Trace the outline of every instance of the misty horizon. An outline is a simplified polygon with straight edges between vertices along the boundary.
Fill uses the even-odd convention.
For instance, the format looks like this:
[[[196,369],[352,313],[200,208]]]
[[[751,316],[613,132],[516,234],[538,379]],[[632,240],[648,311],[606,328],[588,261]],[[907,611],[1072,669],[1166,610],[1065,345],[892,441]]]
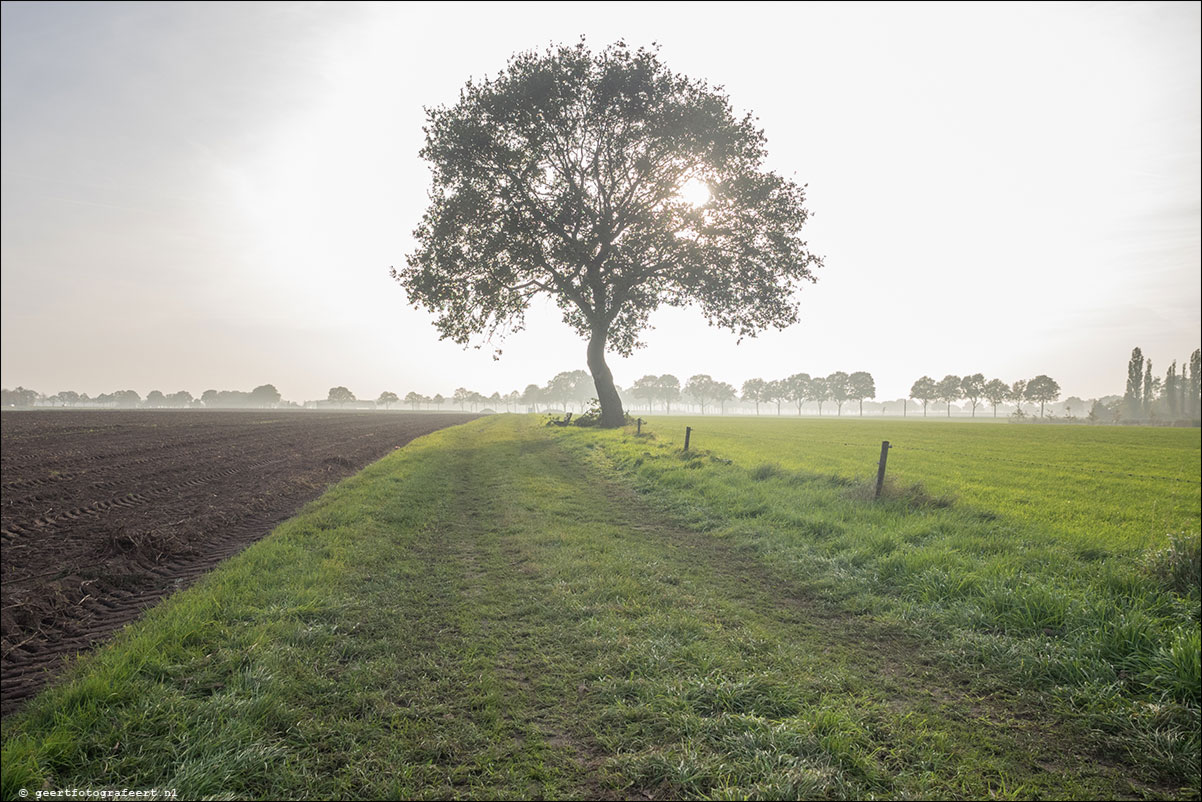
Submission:
[[[6,400],[2,407],[9,408],[10,393],[21,390],[31,391],[38,396],[33,406],[50,407],[79,406],[112,406],[158,408],[236,408],[299,407],[338,402],[331,399],[335,389],[349,389],[344,385],[332,386],[326,393],[308,397],[298,397],[279,392],[272,382],[259,387],[268,388],[278,396],[278,400],[270,403],[252,403],[252,390],[208,389],[194,395],[189,390],[183,389],[172,392],[154,388],[142,392],[128,389],[121,391],[111,389],[99,392],[64,390],[51,394],[21,385],[4,389]],[[379,405],[385,402],[385,396],[391,394],[395,397],[387,403],[388,407],[428,409],[435,397],[448,406],[470,404],[474,407],[500,403],[507,412],[523,393],[533,388],[547,391],[555,380],[550,378],[545,384],[535,381],[505,392],[498,388],[488,394],[470,382],[457,382],[457,388],[427,393],[419,389],[399,390],[383,389],[377,393],[360,394],[349,388],[352,397],[342,403]],[[1062,409],[1073,404],[1091,404],[1096,401],[1111,402],[1123,399],[1123,388],[1097,396],[1086,396],[1061,389],[1050,408]],[[912,393],[894,395],[878,393],[864,398],[864,403],[875,412],[891,404],[896,405],[907,401],[916,405],[920,403]],[[617,384],[629,412],[647,407],[634,393],[637,383]],[[587,390],[592,388],[591,380],[583,382],[586,389],[574,393],[576,408],[581,409],[591,399]],[[964,411],[964,404],[935,401],[931,409]],[[739,395],[729,401],[732,406],[742,409],[756,402]],[[1178,375],[1188,371],[1189,359],[1170,361]],[[683,405],[695,404],[686,388],[679,397]],[[456,399],[457,392],[466,391],[477,397],[466,402]],[[135,393],[138,398],[114,399],[114,393]],[[1014,400],[1007,400],[997,408],[1011,410],[1015,408]],[[1159,393],[1163,383],[1158,375],[1154,391]],[[732,386],[747,391],[745,382],[735,382]],[[552,399],[545,397],[532,405],[549,404]],[[215,398],[206,405],[204,397],[211,394]],[[806,401],[806,407],[816,408],[816,402]],[[681,387],[688,377],[678,377]],[[217,400],[216,395],[235,397]],[[188,396],[186,401],[171,397]],[[76,396],[67,400],[59,396]],[[522,402],[523,406],[530,407],[530,403]],[[150,398],[157,393],[159,398]]]

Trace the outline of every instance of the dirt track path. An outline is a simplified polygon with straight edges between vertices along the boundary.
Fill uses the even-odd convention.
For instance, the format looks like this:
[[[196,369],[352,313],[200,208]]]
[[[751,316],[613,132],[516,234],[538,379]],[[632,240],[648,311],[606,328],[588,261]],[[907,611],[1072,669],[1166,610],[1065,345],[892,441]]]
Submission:
[[[952,797],[1015,792],[1014,777],[1040,779],[1018,795],[1131,795],[1120,768],[1100,764],[1055,717],[1023,700],[982,696],[935,659],[929,646],[896,626],[838,611],[800,592],[797,585],[721,539],[680,528],[651,510],[632,489],[599,475],[548,438],[535,434],[447,453],[443,470],[454,495],[415,547],[433,587],[411,613],[437,611],[420,671],[462,677],[467,653],[473,677],[456,693],[493,699],[509,718],[501,737],[462,771],[474,777],[497,759],[513,760],[524,739],[536,735],[554,748],[578,795],[659,798],[716,794],[723,774],[755,773],[730,763],[731,744],[753,736],[738,727],[834,728],[808,755],[771,756],[794,763],[766,768],[760,785],[740,784],[740,794],[908,796],[938,787]],[[781,786],[779,774],[813,774],[814,786]],[[729,724],[747,716],[763,722]]]

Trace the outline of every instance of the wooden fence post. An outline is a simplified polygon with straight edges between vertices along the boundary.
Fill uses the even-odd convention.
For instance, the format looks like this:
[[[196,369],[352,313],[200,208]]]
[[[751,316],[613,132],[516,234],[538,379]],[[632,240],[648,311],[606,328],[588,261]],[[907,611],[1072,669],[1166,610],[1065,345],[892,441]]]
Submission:
[[[691,427],[686,426],[686,431],[683,451],[687,452],[689,448],[690,439],[691,431]]]
[[[637,418],[636,421],[637,428],[636,435],[641,435],[641,426],[643,422],[641,418]]]
[[[882,444],[876,485],[875,498],[879,499],[882,491],[885,476],[887,459],[888,452],[891,447],[889,441],[883,441]]]

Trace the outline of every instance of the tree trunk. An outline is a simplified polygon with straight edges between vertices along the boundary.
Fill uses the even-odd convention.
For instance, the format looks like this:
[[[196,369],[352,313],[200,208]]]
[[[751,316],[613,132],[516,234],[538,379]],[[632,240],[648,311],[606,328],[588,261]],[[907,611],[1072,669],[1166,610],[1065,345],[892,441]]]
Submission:
[[[589,340],[587,352],[587,362],[592,375],[601,409],[600,427],[615,428],[622,426],[625,418],[620,397],[615,387],[611,372],[606,363],[604,356],[607,332],[595,330]]]

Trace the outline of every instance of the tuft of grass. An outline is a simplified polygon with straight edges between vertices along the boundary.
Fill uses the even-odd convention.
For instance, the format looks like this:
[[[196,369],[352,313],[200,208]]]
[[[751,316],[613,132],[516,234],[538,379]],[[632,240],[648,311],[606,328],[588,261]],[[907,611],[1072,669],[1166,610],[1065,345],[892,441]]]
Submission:
[[[782,474],[782,470],[779,465],[768,463],[761,463],[750,470],[750,475],[753,480],[758,481],[762,481]]]
[[[1170,534],[1168,544],[1163,548],[1153,552],[1147,557],[1147,570],[1168,588],[1174,592],[1184,596],[1198,597],[1202,580],[1202,534],[1196,532],[1191,534],[1182,533]]]
[[[882,485],[879,499],[876,493],[876,483],[875,479],[853,483],[845,493],[848,498],[860,501],[898,502],[913,509],[940,509],[950,507],[956,502],[956,496],[951,493],[931,494],[922,482],[915,482],[905,486],[887,475]]]
[[[1154,659],[1146,674],[1145,680],[1150,687],[1163,688],[1165,697],[1170,700],[1188,703],[1196,710],[1202,701],[1202,639],[1197,628],[1180,627],[1173,633],[1168,644],[1158,649]]]

